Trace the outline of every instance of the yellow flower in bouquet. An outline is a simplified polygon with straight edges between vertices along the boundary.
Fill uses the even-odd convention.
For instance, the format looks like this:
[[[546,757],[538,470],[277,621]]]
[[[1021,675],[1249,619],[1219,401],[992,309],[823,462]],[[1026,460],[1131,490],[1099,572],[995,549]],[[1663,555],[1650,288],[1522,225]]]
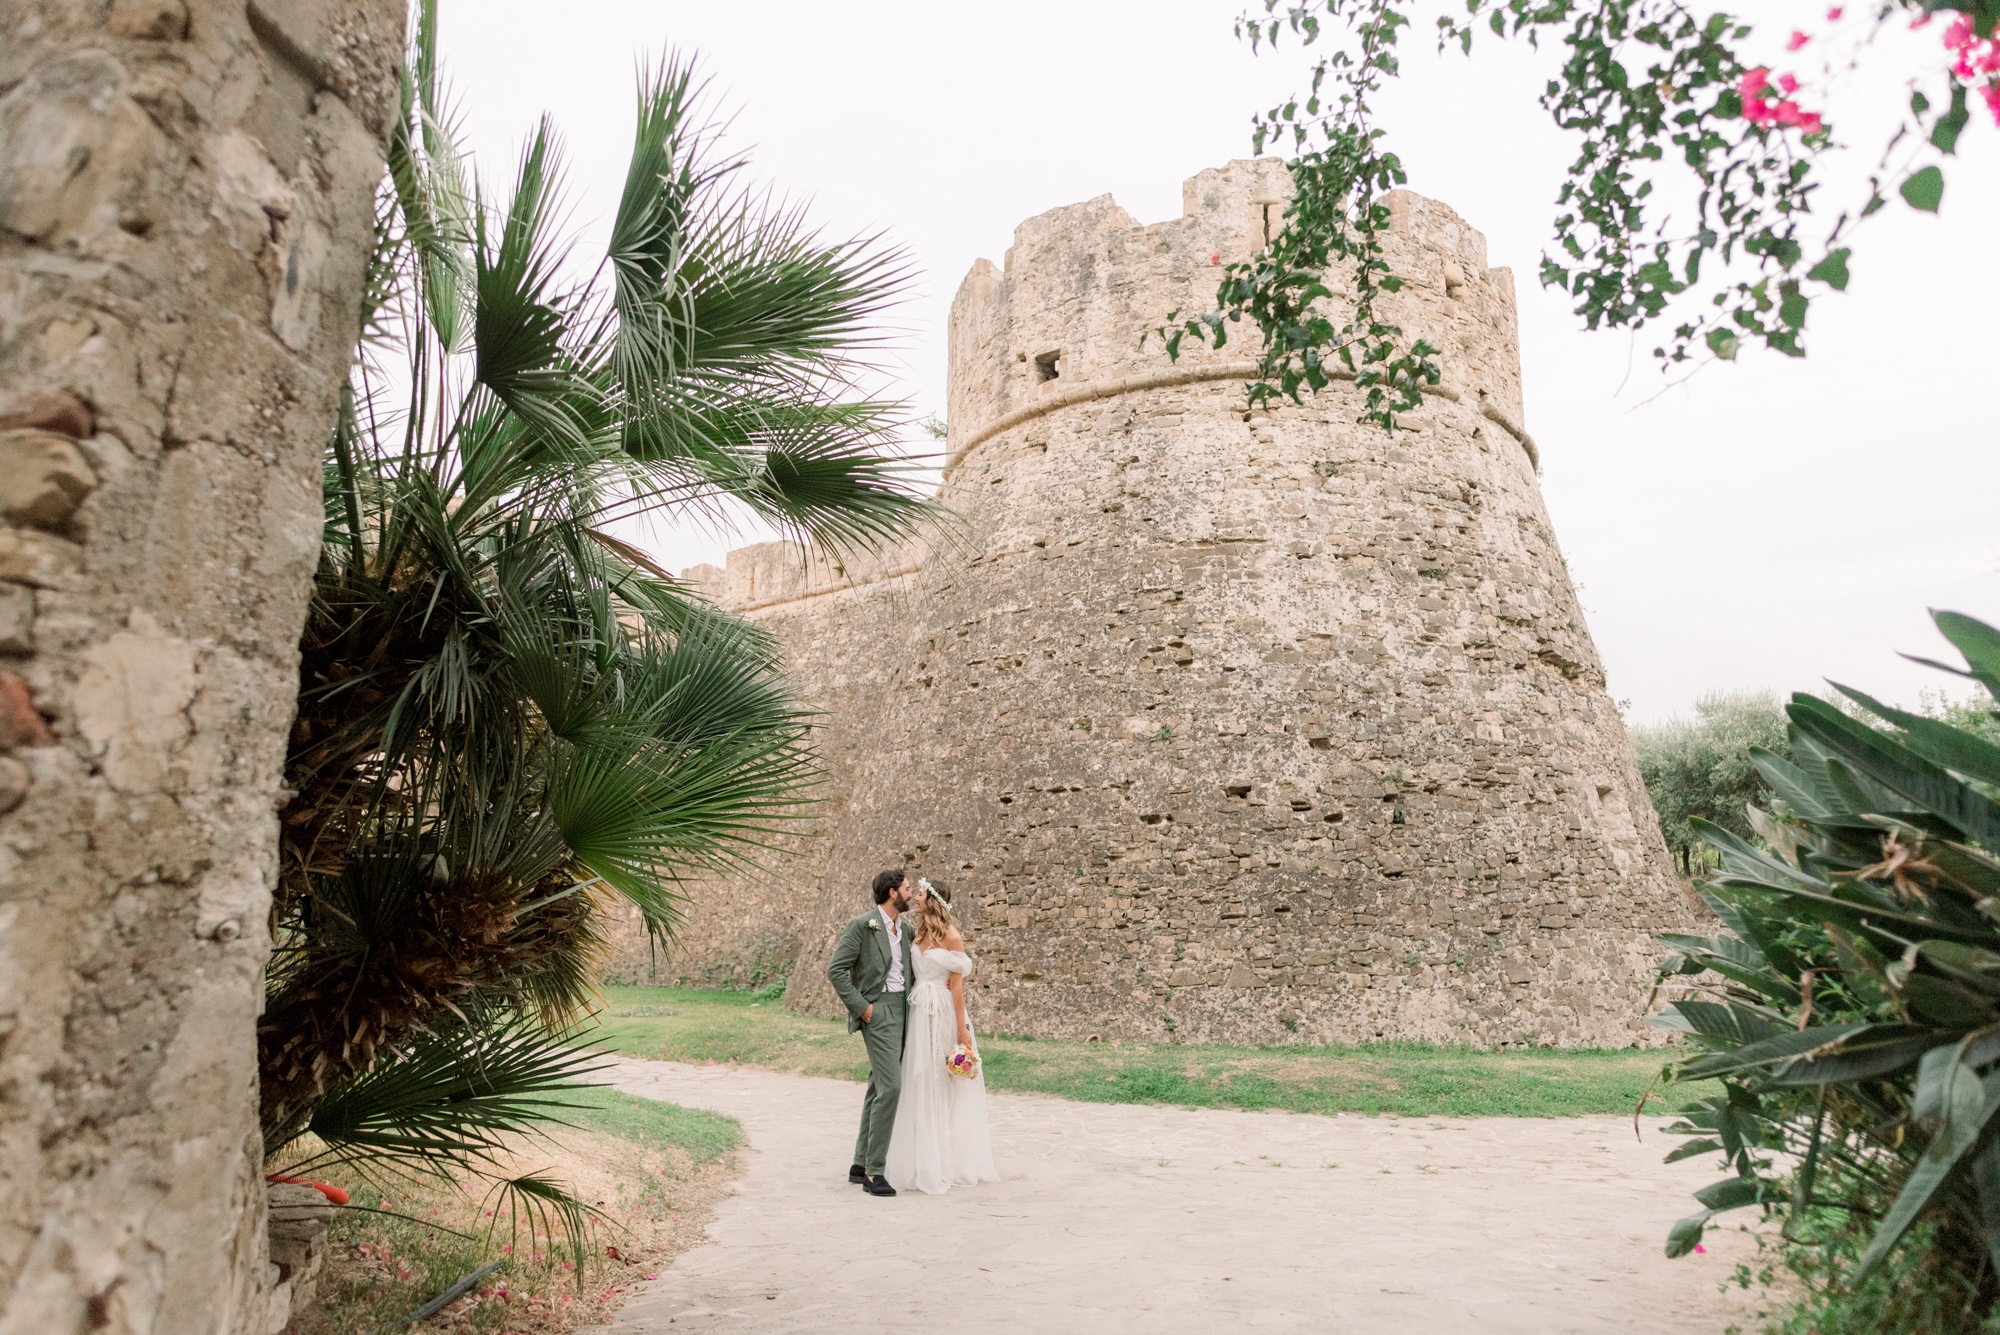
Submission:
[[[976,1051],[963,1044],[955,1046],[946,1059],[947,1070],[950,1075],[971,1080],[979,1074],[980,1060]]]

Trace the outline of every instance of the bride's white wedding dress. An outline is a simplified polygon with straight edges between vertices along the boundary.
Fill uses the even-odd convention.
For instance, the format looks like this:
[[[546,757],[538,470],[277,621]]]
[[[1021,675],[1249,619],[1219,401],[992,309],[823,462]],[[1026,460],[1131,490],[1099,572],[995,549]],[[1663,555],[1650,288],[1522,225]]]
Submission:
[[[957,1042],[956,1013],[948,982],[950,974],[969,975],[971,960],[962,950],[911,950],[916,980],[908,995],[900,1096],[883,1174],[892,1187],[938,1194],[954,1186],[999,1180],[992,1155],[983,1072],[970,1079],[950,1075],[944,1063]]]

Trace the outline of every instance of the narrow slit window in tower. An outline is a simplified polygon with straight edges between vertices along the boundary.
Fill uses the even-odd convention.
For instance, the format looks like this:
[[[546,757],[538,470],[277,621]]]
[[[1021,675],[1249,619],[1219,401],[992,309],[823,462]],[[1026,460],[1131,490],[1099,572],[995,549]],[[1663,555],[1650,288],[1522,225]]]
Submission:
[[[1060,364],[1061,354],[1059,349],[1038,355],[1034,361],[1038,383],[1050,381],[1059,378],[1061,368]]]

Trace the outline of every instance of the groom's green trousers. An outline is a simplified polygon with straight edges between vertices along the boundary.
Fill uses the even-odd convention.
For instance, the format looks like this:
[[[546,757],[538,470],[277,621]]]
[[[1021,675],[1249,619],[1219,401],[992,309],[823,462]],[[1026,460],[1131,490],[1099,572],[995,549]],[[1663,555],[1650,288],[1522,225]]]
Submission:
[[[905,994],[885,992],[873,1002],[872,1020],[861,1029],[870,1063],[870,1077],[866,1090],[853,1161],[873,1176],[883,1172],[900,1094],[900,1076],[905,1027]]]

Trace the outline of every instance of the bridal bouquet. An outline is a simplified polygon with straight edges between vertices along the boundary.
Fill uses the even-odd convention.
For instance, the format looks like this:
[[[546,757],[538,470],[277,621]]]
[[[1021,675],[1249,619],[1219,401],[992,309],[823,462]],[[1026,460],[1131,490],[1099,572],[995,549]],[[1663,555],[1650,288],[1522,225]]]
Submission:
[[[946,1067],[949,1074],[960,1078],[971,1079],[978,1075],[980,1067],[980,1060],[976,1052],[967,1046],[961,1044],[954,1047],[946,1060]]]

